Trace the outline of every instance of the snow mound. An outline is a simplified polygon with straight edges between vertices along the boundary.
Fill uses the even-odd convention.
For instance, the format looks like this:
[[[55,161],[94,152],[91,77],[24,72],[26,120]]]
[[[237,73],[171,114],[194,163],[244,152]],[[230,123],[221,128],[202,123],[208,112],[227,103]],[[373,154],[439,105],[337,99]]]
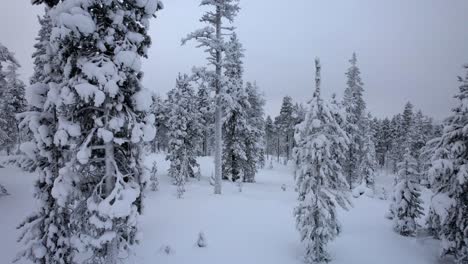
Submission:
[[[353,197],[357,198],[365,194],[367,196],[371,198],[375,197],[374,196],[374,190],[371,189],[366,186],[365,182],[362,182],[362,183],[353,189],[352,192]]]

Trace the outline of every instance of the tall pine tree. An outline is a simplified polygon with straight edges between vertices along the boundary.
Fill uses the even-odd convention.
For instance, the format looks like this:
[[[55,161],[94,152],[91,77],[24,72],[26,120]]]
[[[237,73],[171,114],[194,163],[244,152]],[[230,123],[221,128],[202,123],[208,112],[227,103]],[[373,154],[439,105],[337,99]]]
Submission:
[[[305,259],[307,263],[317,263],[330,261],[330,257],[326,250],[326,244],[333,239],[340,233],[341,229],[337,220],[336,203],[344,207],[347,201],[345,193],[347,188],[346,180],[343,175],[339,160],[344,158],[343,154],[346,152],[347,136],[335,119],[335,115],[320,96],[320,64],[317,58],[316,63],[316,89],[312,98],[308,104],[308,108],[305,119],[298,127],[296,134],[297,146],[294,152],[297,166],[296,179],[299,203],[294,211],[296,226],[300,234],[301,240],[306,246],[306,252]]]
[[[354,52],[350,61],[351,65],[346,74],[347,78],[347,86],[344,93],[343,103],[347,116],[345,129],[350,139],[346,160],[345,173],[348,179],[348,182],[351,188],[360,180],[359,171],[359,166],[362,160],[363,153],[362,151],[364,143],[364,136],[363,132],[365,127],[365,113],[366,105],[363,96],[364,89],[363,88],[363,83],[360,76],[360,70],[357,64],[357,57]]]
[[[223,68],[223,52],[228,48],[223,36],[234,29],[225,25],[226,20],[231,24],[239,11],[238,0],[202,0],[200,5],[213,8],[214,10],[207,11],[202,17],[200,21],[208,25],[201,29],[195,31],[182,40],[183,44],[190,40],[194,39],[199,42],[199,47],[206,47],[205,52],[209,54],[208,63],[214,67],[214,71],[209,71],[212,81],[214,90],[216,94],[215,103],[215,175],[214,194],[221,194],[222,166],[223,147],[222,138],[222,115],[223,111],[222,102],[224,96],[225,98],[226,88],[224,83]]]

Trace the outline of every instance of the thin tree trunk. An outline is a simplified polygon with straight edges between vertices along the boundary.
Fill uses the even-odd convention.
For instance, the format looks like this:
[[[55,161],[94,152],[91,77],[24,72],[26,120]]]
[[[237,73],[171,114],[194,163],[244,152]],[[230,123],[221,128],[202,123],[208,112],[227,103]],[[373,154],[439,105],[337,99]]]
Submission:
[[[278,135],[277,140],[277,160],[278,164],[280,161],[280,157],[279,159],[280,155],[280,140]]]
[[[222,152],[222,109],[220,93],[221,93],[221,86],[220,77],[222,72],[221,65],[222,61],[222,57],[221,50],[218,49],[216,52],[216,74],[217,78],[216,83],[216,98],[215,121],[215,173],[214,194],[221,194],[222,168],[222,158],[221,160]],[[216,9],[216,37],[219,41],[221,38],[221,10],[219,6]]]
[[[114,162],[114,149],[113,144],[114,143],[110,142],[105,144],[105,176],[104,174],[105,180],[105,189],[106,195],[110,195],[114,188],[115,182],[115,170],[113,160]],[[106,249],[106,259],[107,257],[106,264],[117,264],[117,240],[114,238],[112,241],[108,242]]]
[[[105,154],[104,159],[105,157],[105,172],[104,176],[105,180],[105,190],[106,196],[109,196],[112,192],[115,186],[116,175],[116,170],[115,166],[117,166],[115,162],[114,149],[113,142],[107,142],[104,146]],[[106,245],[106,264],[116,264],[117,262],[118,253],[117,242],[119,241],[115,238]],[[106,109],[106,126],[108,126],[109,118],[110,114],[108,109]]]
[[[208,129],[206,129],[204,133],[203,148],[203,154],[204,156],[208,156]]]

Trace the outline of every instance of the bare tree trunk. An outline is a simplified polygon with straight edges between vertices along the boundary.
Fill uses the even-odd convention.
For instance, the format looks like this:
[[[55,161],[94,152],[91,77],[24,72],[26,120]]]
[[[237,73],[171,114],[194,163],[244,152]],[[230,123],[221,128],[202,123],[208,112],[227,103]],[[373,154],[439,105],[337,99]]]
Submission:
[[[215,173],[214,194],[221,194],[222,168],[222,109],[220,93],[221,93],[221,86],[220,77],[222,73],[221,65],[222,61],[222,57],[221,50],[218,49],[216,52],[216,74],[217,78],[216,83],[216,98],[215,121]],[[216,36],[219,41],[221,38],[221,11],[219,5],[216,9]]]

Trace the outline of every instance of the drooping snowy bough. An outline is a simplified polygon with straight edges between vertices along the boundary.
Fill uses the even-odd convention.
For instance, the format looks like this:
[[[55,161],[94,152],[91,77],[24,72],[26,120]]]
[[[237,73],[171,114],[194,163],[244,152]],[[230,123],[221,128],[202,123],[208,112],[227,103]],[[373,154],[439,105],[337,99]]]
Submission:
[[[27,248],[19,257],[26,257],[37,263],[116,263],[119,257],[138,241],[137,230],[137,220],[142,208],[141,192],[146,182],[142,176],[144,171],[141,156],[143,142],[152,140],[155,135],[154,115],[148,114],[152,102],[150,93],[141,86],[141,58],[146,56],[151,40],[147,33],[149,21],[163,5],[157,0],[65,0],[61,1],[46,1],[50,8],[47,12],[50,22],[50,30],[44,30],[44,42],[46,53],[42,75],[51,78],[40,78],[29,88],[27,97],[31,110],[22,115],[23,124],[28,127],[33,135],[33,140],[22,145],[22,149],[33,162],[33,166],[43,172],[36,185],[36,196],[43,202],[39,211],[23,223],[23,239],[27,244]]]

